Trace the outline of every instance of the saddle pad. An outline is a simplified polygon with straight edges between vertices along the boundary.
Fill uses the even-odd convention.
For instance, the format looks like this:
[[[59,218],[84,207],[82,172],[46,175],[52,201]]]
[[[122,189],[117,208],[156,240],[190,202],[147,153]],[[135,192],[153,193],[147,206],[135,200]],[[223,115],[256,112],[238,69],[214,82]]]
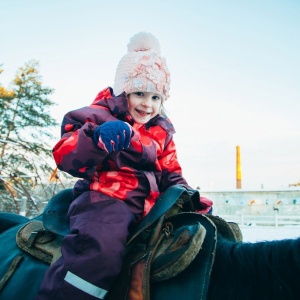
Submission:
[[[45,229],[41,221],[31,221],[19,229],[16,236],[16,240],[17,244],[22,250],[39,259],[49,264],[53,263],[53,257],[56,257],[58,251],[59,251],[61,243],[63,237],[52,233],[46,230]]]
[[[1,246],[0,257],[0,279],[5,278],[5,284],[0,292],[0,300],[31,300],[35,299],[46,271],[49,267],[49,264],[37,259],[31,255],[25,252],[16,245],[16,236],[18,231],[25,223],[16,226],[7,230],[0,235],[0,242]],[[14,272],[9,276],[11,271]]]

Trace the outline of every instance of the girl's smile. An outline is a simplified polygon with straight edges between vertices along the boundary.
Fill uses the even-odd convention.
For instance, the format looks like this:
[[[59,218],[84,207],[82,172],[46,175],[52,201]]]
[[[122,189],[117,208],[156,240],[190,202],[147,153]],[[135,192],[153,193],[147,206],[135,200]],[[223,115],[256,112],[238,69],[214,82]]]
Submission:
[[[136,123],[144,124],[154,117],[158,114],[160,113],[161,106],[162,102],[162,97],[159,95],[155,93],[149,92],[135,92],[128,95],[128,98],[129,112]]]

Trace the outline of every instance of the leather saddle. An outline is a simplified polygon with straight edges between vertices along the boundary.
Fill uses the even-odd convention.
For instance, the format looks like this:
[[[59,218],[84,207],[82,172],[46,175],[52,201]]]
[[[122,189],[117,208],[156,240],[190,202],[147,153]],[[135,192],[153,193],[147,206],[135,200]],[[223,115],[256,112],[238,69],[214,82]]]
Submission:
[[[60,246],[63,238],[69,231],[69,221],[67,215],[68,210],[73,198],[73,194],[72,189],[65,189],[54,196],[47,204],[41,217],[37,220],[33,220],[27,223],[19,229],[16,238],[17,245],[24,251],[41,260],[49,264],[55,262],[60,256]]]
[[[20,248],[26,252],[40,259],[49,264],[54,262],[57,258],[56,254],[60,247],[63,237],[69,233],[69,221],[67,214],[70,204],[73,199],[72,189],[66,189],[54,196],[45,207],[41,220],[32,220],[21,227],[17,234],[17,243]],[[198,208],[199,202],[197,200],[199,196],[197,191],[192,190],[180,185],[170,187],[158,200],[155,205],[146,217],[140,222],[127,245],[133,244],[137,237],[143,235],[143,238],[147,232],[151,232],[153,224],[162,216],[168,212],[169,215],[174,214],[182,210],[184,205],[185,211],[194,211],[194,204]]]

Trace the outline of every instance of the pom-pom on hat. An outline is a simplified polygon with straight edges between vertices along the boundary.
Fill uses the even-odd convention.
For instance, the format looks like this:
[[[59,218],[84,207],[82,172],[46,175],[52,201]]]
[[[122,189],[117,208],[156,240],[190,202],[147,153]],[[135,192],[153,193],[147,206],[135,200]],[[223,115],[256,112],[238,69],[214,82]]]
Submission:
[[[164,57],[160,56],[160,45],[158,39],[150,33],[140,32],[132,37],[127,47],[128,49],[128,53],[122,57],[117,68],[115,77],[114,88],[113,86],[114,94],[117,96],[125,91],[128,94],[139,91],[156,93],[162,96],[165,101],[169,97],[170,83],[170,74]]]

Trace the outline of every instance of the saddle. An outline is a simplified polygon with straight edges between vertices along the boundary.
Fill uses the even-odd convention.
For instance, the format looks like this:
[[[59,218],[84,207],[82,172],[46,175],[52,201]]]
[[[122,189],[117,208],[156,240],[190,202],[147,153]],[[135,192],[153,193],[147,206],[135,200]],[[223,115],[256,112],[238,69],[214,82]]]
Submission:
[[[208,288],[208,282],[213,263],[216,246],[217,229],[226,239],[234,241],[242,241],[242,235],[236,223],[228,223],[219,217],[194,213],[195,209],[199,209],[199,192],[181,185],[177,185],[168,189],[158,200],[146,217],[142,219],[131,236],[127,244],[126,253],[122,269],[113,286],[106,296],[106,300],[137,299],[149,300],[151,295],[151,299],[180,299],[177,295],[182,295],[185,289],[187,294],[193,290],[198,299],[205,299]],[[46,207],[41,220],[34,220],[21,227],[17,234],[17,244],[21,249],[35,257],[49,264],[55,262],[60,256],[60,246],[63,238],[69,231],[67,212],[73,197],[72,190],[65,190],[53,197]]]
[[[41,260],[49,264],[53,263],[61,256],[60,247],[63,238],[69,231],[69,221],[67,217],[69,206],[73,198],[73,194],[72,189],[66,189],[55,195],[48,203],[43,212],[41,220],[34,220],[27,223],[18,230],[16,238],[17,245],[24,251]]]

